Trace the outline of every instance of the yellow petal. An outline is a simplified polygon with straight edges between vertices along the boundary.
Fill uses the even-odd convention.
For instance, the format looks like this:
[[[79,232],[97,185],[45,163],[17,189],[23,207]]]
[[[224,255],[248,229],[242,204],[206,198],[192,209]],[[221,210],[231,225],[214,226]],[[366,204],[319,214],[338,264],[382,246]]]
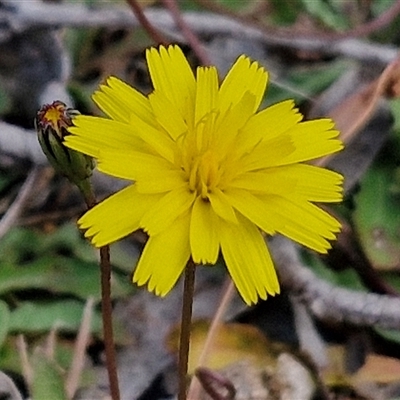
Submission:
[[[245,172],[239,175],[230,183],[229,187],[234,188],[241,189],[255,193],[270,194],[278,194],[283,195],[292,194],[295,189],[298,179],[289,172],[287,173],[280,171],[280,167],[270,168],[259,171]]]
[[[73,149],[97,158],[102,149],[117,150],[121,148],[125,150],[140,151],[146,151],[148,147],[133,131],[129,125],[117,121],[96,117],[79,115],[73,119],[74,126],[69,128],[70,135],[65,136],[64,142],[66,146]]]
[[[342,189],[343,177],[339,174],[326,169],[304,164],[294,164],[286,166],[274,167],[259,171],[247,172],[243,173],[238,176],[231,182],[230,187],[242,189],[261,194],[276,194],[294,199],[301,198],[309,201],[322,202],[337,202],[342,200]]]
[[[224,80],[221,86],[219,94],[220,109],[220,113],[224,114],[232,105],[236,105],[242,98],[246,92],[249,92],[255,96],[255,99],[253,113],[257,110],[263,98],[267,82],[268,76],[267,72],[256,62],[251,62],[249,58],[243,55],[241,55],[231,68]]]
[[[139,222],[146,211],[154,206],[161,196],[157,195],[145,195],[138,193],[134,185],[131,185],[104,200],[86,213],[79,219],[78,224],[80,228],[86,230],[85,236],[91,239],[92,243],[98,248],[116,241],[135,231],[140,227]]]
[[[106,149],[101,152],[98,157],[99,161],[98,166],[99,171],[119,178],[133,180],[150,179],[155,176],[159,176],[172,170],[175,172],[176,168],[168,161],[157,155],[136,151],[126,151],[122,147],[119,151]]]
[[[121,122],[130,123],[130,114],[134,113],[149,124],[154,126],[154,117],[148,99],[142,94],[116,77],[109,77],[107,80],[106,85],[101,85],[98,91],[95,92],[92,97],[94,101],[99,107],[104,112],[113,119]]]
[[[185,121],[179,111],[176,107],[168,98],[165,94],[159,91],[155,91],[149,95],[149,100],[151,104],[153,110],[154,116],[157,121],[162,127],[170,136],[175,141],[178,137],[187,132],[188,127]]]
[[[254,148],[248,147],[253,143],[249,141],[241,146],[241,152],[249,151],[244,157],[241,165],[243,171],[249,171],[266,168],[273,166],[287,165],[312,160],[330,154],[337,152],[343,148],[343,143],[337,139],[339,132],[333,129],[333,122],[329,119],[324,119],[308,121],[294,124],[295,118],[291,120],[294,125],[279,135],[272,134],[273,130],[270,130],[271,134],[261,141],[254,140]],[[248,131],[250,135],[253,131],[257,135],[256,125]],[[261,124],[259,124],[259,130],[264,129]],[[244,131],[250,123],[244,128]]]
[[[246,125],[242,129],[238,138],[238,147],[244,152],[251,150],[254,146],[262,140],[269,140],[278,137],[297,124],[301,121],[303,117],[294,106],[295,105],[293,100],[287,100],[273,105],[259,112],[251,117]]]
[[[337,138],[339,134],[338,130],[333,129],[334,125],[333,121],[329,119],[320,119],[318,120],[306,121],[298,124],[286,132],[291,136],[293,143],[295,147],[295,151],[284,158],[278,165],[282,165],[312,160],[321,157],[340,151],[343,147],[343,143]]]
[[[173,191],[184,188],[188,188],[188,184],[185,179],[183,171],[175,169],[175,170],[169,169],[171,170],[159,171],[154,171],[154,174],[150,173],[147,174],[146,178],[141,179],[136,182],[138,192],[151,194],[152,193],[161,193],[169,191]]]
[[[263,198],[265,206],[270,208],[281,219],[281,226],[276,229],[276,231],[309,248],[321,253],[326,253],[331,247],[329,240],[334,240],[341,227],[340,222],[326,212],[311,203],[300,200],[291,201],[285,198],[276,196],[270,196]]]
[[[240,294],[244,300],[249,305],[258,301],[258,298],[266,299],[268,294],[273,295],[279,293],[279,285],[274,267],[268,250],[265,242],[261,234],[255,225],[242,216],[238,216],[239,224],[233,224],[220,220],[220,230],[221,250],[229,272]]]
[[[236,209],[252,222],[265,232],[271,235],[276,233],[280,233],[312,249],[321,253],[326,253],[331,246],[329,240],[334,240],[340,229],[340,223],[326,212],[314,205],[300,198],[294,199],[274,195],[256,196],[248,191],[237,189],[229,189],[225,193],[231,204]]]
[[[174,159],[175,143],[171,138],[165,131],[158,128],[155,128],[149,125],[144,121],[140,119],[137,115],[131,114],[130,124],[135,134],[139,137],[149,146],[156,152],[167,160],[173,163]]]
[[[274,175],[276,182],[286,180],[289,175],[297,182],[292,187],[291,196],[287,196],[288,198],[292,197],[294,199],[300,198],[315,202],[337,202],[342,201],[343,195],[343,190],[342,186],[343,182],[343,176],[340,174],[330,170],[323,168],[305,164],[295,164],[273,168],[264,172],[270,175]]]
[[[218,121],[218,128],[217,126],[215,135],[217,139],[216,142],[216,147],[219,149],[218,154],[220,154],[220,159],[222,159],[233,150],[232,146],[237,146],[236,138],[237,138],[239,131],[247,122],[254,113],[255,96],[249,92],[246,92],[237,104],[224,114],[222,114],[222,118]]]
[[[195,193],[191,193],[187,188],[179,188],[163,195],[159,202],[150,209],[148,211],[143,217],[140,223],[144,230],[149,233],[150,236],[158,234],[171,226],[177,218],[190,209],[195,199]]]
[[[158,295],[164,296],[171,290],[182,273],[190,257],[189,232],[189,223],[190,219],[189,214],[185,215],[177,219],[173,225],[171,225],[169,229],[149,238],[141,256],[133,277],[133,282],[135,282],[140,286],[148,283],[148,289],[155,292]]]
[[[220,189],[216,188],[213,192],[208,193],[208,198],[210,202],[215,213],[220,217],[232,223],[237,223],[237,219],[234,210],[231,205],[228,198],[226,196]]]
[[[218,217],[214,212],[211,205],[208,201],[204,201],[201,197],[198,197],[193,206],[190,225],[190,243],[193,261],[197,264],[215,264],[217,260],[219,251],[218,228]]]
[[[158,50],[154,48],[148,49],[146,52],[147,61],[152,82],[155,90],[165,94],[178,110],[182,118],[186,120],[188,126],[194,126],[194,107],[196,88],[196,82],[192,71],[189,64],[182,51],[178,46],[168,46],[168,48],[160,46]]]
[[[239,165],[242,172],[254,171],[268,168],[274,166],[279,165],[296,150],[295,146],[290,135],[286,134],[283,134],[274,138],[260,142],[249,152],[243,155]]]
[[[218,94],[218,75],[217,71],[215,67],[198,67],[197,70],[197,88],[196,92],[195,113],[195,122],[196,126],[205,116],[212,112],[215,113],[217,104]]]
[[[279,214],[275,213],[271,207],[259,198],[246,190],[236,189],[231,188],[225,191],[225,195],[232,206],[252,222],[269,235],[275,234],[278,229],[282,227],[282,222]]]

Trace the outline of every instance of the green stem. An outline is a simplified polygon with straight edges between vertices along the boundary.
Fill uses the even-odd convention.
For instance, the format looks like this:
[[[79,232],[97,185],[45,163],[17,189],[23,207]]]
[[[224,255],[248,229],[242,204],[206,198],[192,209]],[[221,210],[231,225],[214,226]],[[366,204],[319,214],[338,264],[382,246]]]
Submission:
[[[74,182],[75,184],[78,188],[83,196],[88,209],[89,209],[93,208],[96,204],[96,199],[89,179],[85,179],[77,182]]]
[[[192,260],[190,260],[185,269],[184,285],[182,309],[181,327],[179,349],[179,360],[178,365],[179,385],[178,400],[186,400],[186,388],[188,365],[190,342],[190,337],[192,313],[192,309],[194,293],[195,271],[196,266]]]
[[[116,357],[114,343],[112,320],[111,286],[110,284],[111,274],[110,249],[108,245],[100,248],[101,281],[102,303],[102,314],[104,339],[107,369],[109,378],[110,390],[112,400],[119,400],[120,397],[118,381]]]
[[[108,245],[100,248],[101,289],[101,303],[103,327],[105,351],[106,357],[106,364],[109,380],[110,392],[112,400],[120,400],[119,386],[118,381],[116,357],[114,343],[112,320],[111,286],[110,284],[111,276],[110,249]],[[77,185],[83,195],[88,208],[89,209],[93,208],[96,204],[96,200],[89,179],[80,182]]]

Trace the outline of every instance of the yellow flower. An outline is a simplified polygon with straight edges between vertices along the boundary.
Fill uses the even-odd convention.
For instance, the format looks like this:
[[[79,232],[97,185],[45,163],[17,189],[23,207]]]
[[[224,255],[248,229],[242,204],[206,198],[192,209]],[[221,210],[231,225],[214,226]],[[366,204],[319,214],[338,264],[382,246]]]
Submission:
[[[134,182],[87,212],[78,222],[95,246],[99,247],[113,242],[142,227],[150,236],[136,268],[133,279],[138,285],[147,284],[149,290],[163,296],[168,293],[177,281],[190,257],[198,264],[215,264],[221,251],[228,270],[245,303],[251,304],[279,292],[279,283],[262,232],[269,235],[282,234],[318,252],[326,253],[340,228],[340,223],[313,203],[337,202],[342,200],[342,175],[304,162],[339,151],[343,147],[331,120],[323,119],[305,122],[290,99],[257,112],[263,98],[268,78],[267,72],[256,62],[252,62],[245,56],[239,57],[221,84],[215,67],[198,67],[195,75],[178,45],[147,50],[147,61],[154,90],[148,97],[112,76],[92,97],[110,119],[78,115],[65,141],[67,146],[98,159],[98,168],[101,172]]]

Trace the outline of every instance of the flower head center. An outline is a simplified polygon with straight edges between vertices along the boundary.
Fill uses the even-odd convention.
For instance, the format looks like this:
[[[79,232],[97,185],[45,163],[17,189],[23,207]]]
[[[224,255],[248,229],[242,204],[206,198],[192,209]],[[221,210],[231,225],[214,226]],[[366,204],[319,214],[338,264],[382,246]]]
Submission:
[[[67,128],[72,125],[71,117],[80,114],[77,111],[67,107],[63,102],[59,101],[54,101],[53,103],[42,106],[37,115],[37,122],[40,128],[44,130],[49,129],[53,130],[58,136],[61,140],[68,133]]]
[[[192,163],[190,167],[189,178],[189,186],[190,190],[195,191],[204,199],[206,199],[209,192],[211,192],[219,183],[220,179],[220,175],[219,170],[218,161],[214,152],[210,149],[205,151],[205,152],[194,157]]]

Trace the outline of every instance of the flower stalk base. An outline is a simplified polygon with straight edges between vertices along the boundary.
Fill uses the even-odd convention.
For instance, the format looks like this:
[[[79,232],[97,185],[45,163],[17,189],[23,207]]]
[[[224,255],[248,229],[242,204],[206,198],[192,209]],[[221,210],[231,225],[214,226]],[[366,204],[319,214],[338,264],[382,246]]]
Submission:
[[[190,337],[193,301],[194,294],[195,272],[196,265],[191,259],[185,268],[183,297],[182,310],[181,327],[179,349],[178,371],[179,377],[179,387],[178,400],[186,400],[187,398],[186,393],[187,377],[190,341]]]

